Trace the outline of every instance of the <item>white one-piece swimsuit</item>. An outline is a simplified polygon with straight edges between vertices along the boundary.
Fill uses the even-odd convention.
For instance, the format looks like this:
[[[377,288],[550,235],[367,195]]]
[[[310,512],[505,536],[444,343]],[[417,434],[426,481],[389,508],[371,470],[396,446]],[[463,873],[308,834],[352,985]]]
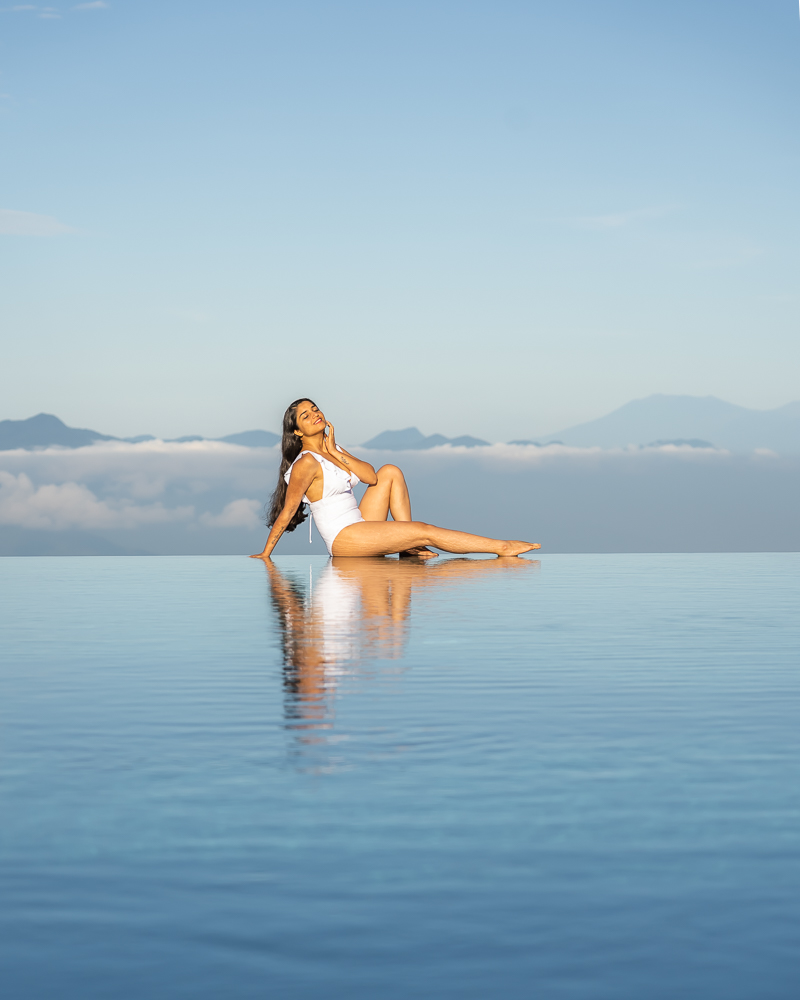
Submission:
[[[309,505],[314,522],[331,555],[334,540],[341,530],[350,525],[364,520],[353,492],[353,487],[359,484],[360,480],[354,472],[349,474],[324,457],[313,451],[303,451],[294,461],[285,474],[285,480],[288,485],[294,464],[305,454],[312,454],[322,467],[323,475],[323,495],[319,501],[310,502],[305,495],[302,500]],[[342,451],[337,444],[337,450]]]

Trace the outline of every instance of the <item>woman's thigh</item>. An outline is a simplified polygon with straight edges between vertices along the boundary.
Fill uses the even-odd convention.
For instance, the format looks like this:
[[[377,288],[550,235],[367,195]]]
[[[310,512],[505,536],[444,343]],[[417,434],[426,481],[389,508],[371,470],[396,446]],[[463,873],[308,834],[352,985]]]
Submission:
[[[363,518],[368,521],[384,521],[388,519],[393,486],[397,480],[405,488],[403,474],[397,466],[388,464],[381,467],[377,472],[378,482],[368,488],[363,496],[359,505]]]
[[[427,544],[428,534],[428,525],[422,522],[408,521],[365,521],[346,526],[335,538],[332,547],[334,556],[375,556],[396,553]]]
[[[359,508],[365,521],[386,521],[389,512],[391,489],[391,481],[379,481],[378,484],[368,487],[359,504]]]

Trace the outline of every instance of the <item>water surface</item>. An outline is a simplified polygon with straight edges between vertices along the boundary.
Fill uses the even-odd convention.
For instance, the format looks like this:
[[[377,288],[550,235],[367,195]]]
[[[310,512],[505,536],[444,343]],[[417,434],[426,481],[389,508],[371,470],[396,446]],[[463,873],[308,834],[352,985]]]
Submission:
[[[800,674],[798,667],[800,555],[544,556],[540,561],[440,560],[437,565],[284,556],[270,571],[256,561],[230,557],[0,559],[1,640],[0,691],[0,989],[6,998],[411,998],[794,998],[800,965]]]

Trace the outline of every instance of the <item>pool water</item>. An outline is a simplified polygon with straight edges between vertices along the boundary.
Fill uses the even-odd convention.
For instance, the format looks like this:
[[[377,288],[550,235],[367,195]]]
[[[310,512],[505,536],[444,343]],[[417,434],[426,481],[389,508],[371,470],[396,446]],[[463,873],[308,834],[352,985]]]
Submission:
[[[7,1000],[34,998],[415,998],[714,998],[760,1000],[797,997],[800,969],[800,554],[544,556],[539,560],[445,559],[426,565],[403,561],[282,557],[272,565],[235,557],[0,559],[0,994]]]

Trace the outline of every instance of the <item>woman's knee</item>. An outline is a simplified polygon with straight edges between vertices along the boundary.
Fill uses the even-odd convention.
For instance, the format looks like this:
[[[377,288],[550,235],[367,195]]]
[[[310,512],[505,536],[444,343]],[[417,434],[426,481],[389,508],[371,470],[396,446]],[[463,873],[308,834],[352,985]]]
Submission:
[[[379,479],[403,479],[403,475],[402,471],[398,466],[390,464],[386,464],[379,469],[377,473]]]

